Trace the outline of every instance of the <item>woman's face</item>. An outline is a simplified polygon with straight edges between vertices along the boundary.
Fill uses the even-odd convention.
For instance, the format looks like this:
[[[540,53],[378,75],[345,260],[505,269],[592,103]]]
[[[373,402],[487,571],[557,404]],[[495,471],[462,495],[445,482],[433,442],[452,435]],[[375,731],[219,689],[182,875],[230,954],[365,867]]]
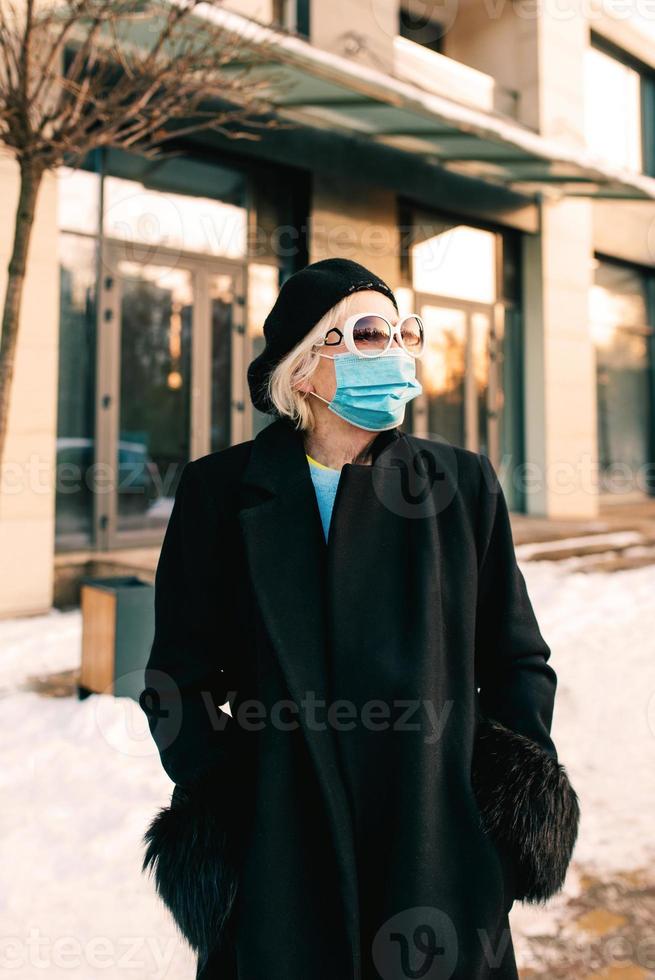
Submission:
[[[332,345],[321,347],[319,352],[330,356],[318,358],[318,364],[310,378],[300,386],[300,390],[308,392],[313,391],[330,402],[336,393],[336,376],[334,363],[330,358],[335,355],[350,353],[343,340],[338,346]],[[351,294],[349,308],[343,319],[343,323],[337,323],[336,326],[342,329],[348,316],[358,313],[378,313],[386,317],[393,326],[398,320],[398,314],[391,300],[383,294],[374,290],[362,290]],[[321,402],[312,398],[312,409],[319,410],[328,408]],[[398,340],[394,337],[392,343],[392,347],[399,347]]]

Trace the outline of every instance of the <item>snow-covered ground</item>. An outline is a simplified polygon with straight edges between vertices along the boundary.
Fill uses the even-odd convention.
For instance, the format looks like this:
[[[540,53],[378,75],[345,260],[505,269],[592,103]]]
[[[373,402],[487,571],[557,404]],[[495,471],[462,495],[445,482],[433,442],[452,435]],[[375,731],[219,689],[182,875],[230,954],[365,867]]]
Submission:
[[[581,815],[579,837],[563,892],[551,900],[545,909],[517,902],[509,915],[519,966],[531,965],[529,936],[555,934],[570,918],[565,909],[567,899],[579,893],[581,871],[607,879],[619,872],[654,868],[655,852],[655,650],[655,565],[612,573],[573,571],[576,559],[563,562],[538,562],[521,564],[542,632],[552,650],[551,663],[559,675],[552,730],[560,762],[564,764],[580,799]]]
[[[143,713],[132,700],[96,694],[87,699],[43,697],[21,688],[27,676],[77,667],[80,654],[80,613],[53,613],[44,617],[0,622],[0,697],[2,701],[3,736],[0,757],[0,923],[0,977],[105,978],[193,980],[196,963],[154,891],[153,883],[140,872],[143,831],[158,807],[169,802],[171,784],[161,768]],[[655,565],[611,574],[574,572],[569,562],[524,562],[522,566],[541,629],[552,650],[551,663],[559,676],[552,734],[582,804],[580,835],[564,891],[543,909],[516,903],[510,917],[519,966],[530,965],[530,934],[558,931],[567,897],[578,893],[581,869],[599,875],[651,867],[655,854],[652,815],[655,811],[655,632],[653,618]]]
[[[140,839],[155,810],[169,801],[172,785],[162,769],[143,712],[132,699],[95,694],[86,699],[45,697],[17,688],[25,676],[79,666],[81,620],[79,612],[53,613],[47,616],[0,623],[0,693],[4,728],[0,753],[0,907],[0,977],[90,980],[95,977],[182,980],[195,977],[195,960],[157,896],[150,879],[140,873],[143,850]]]

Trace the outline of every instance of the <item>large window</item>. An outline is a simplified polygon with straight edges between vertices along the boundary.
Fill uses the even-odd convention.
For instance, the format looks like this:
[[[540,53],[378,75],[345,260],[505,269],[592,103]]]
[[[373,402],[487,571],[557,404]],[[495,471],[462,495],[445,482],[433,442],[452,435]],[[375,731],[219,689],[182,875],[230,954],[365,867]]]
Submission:
[[[653,98],[653,72],[604,41],[595,37],[586,53],[585,72],[585,133],[589,148],[610,165],[638,172],[655,173],[650,142],[652,127],[650,117]]]
[[[496,299],[496,237],[493,232],[462,223],[443,222],[441,226],[432,225],[433,234],[423,236],[411,246],[413,287],[420,292],[427,292],[463,300],[491,304]]]
[[[590,298],[590,327],[596,352],[599,468],[601,490],[607,493],[653,492],[655,488],[652,477],[654,409],[652,391],[653,371],[652,276],[630,265],[596,257],[594,264],[594,281]]]
[[[511,507],[516,510],[524,509],[524,497],[520,469],[523,458],[523,400],[520,299],[519,236],[501,229],[477,226],[443,215],[430,214],[409,203],[400,206],[400,215],[403,243],[401,255],[403,276],[426,327],[426,351],[417,368],[424,393],[411,403],[407,424],[414,432],[487,454],[498,470]]]
[[[103,233],[107,237],[154,249],[162,247],[232,258],[245,257],[247,244],[246,182],[243,173],[186,157],[154,162],[117,149],[105,152],[102,167],[103,174],[87,169],[60,168],[58,172],[59,226],[63,231],[97,235],[99,230],[100,200],[102,191]]]
[[[307,262],[307,234],[310,185],[306,172],[225,155],[190,147],[188,156],[153,161],[112,149],[97,155],[84,168],[59,170],[59,248],[61,279],[58,440],[57,543],[59,550],[92,546],[102,549],[158,544],[169,517],[179,476],[187,461],[247,439],[271,419],[254,411],[247,393],[246,368],[263,344],[262,325],[283,280]]]
[[[112,149],[94,160],[98,169],[59,169],[59,201],[61,304],[58,403],[56,528],[59,547],[74,548],[94,543],[107,548],[130,536],[135,544],[162,530],[166,523],[180,471],[188,458],[225,447],[245,434],[239,423],[244,414],[233,389],[234,335],[245,337],[243,321],[243,268],[248,252],[248,215],[245,173],[192,157],[155,161]]]

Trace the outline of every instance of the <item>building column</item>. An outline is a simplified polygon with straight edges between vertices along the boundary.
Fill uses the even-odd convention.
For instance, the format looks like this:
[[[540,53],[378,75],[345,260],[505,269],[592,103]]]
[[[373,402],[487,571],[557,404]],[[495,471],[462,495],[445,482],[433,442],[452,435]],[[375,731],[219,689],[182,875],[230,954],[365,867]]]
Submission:
[[[598,514],[595,352],[589,328],[589,297],[592,280],[593,236],[593,204],[588,198],[543,198],[540,207],[540,233],[524,237],[525,406],[526,460],[528,464],[526,501],[528,513],[557,518],[590,518]],[[582,9],[572,0],[518,19],[518,49],[521,80],[520,121],[547,136],[576,148],[585,146],[584,124],[585,60],[589,29]]]
[[[541,228],[539,235],[524,237],[525,369],[526,501],[528,513],[546,515],[553,518],[589,518],[598,514],[595,353],[588,326],[588,300],[591,281],[592,236],[590,204],[586,201],[569,199],[559,202],[544,202],[540,208]]]
[[[57,246],[57,174],[46,174],[40,190],[30,246],[21,317],[0,491],[0,617],[43,612],[51,608],[53,585],[59,301]],[[4,298],[19,185],[18,170],[14,160],[0,159],[0,193],[8,219],[0,243],[0,295]]]

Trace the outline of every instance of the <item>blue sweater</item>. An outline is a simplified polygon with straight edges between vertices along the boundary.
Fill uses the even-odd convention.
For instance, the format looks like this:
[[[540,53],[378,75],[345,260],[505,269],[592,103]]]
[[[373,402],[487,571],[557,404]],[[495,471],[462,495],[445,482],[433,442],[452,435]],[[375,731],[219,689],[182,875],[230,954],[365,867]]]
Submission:
[[[334,502],[341,473],[340,470],[329,468],[317,462],[307,455],[311,476],[314,486],[326,542],[327,540]]]

